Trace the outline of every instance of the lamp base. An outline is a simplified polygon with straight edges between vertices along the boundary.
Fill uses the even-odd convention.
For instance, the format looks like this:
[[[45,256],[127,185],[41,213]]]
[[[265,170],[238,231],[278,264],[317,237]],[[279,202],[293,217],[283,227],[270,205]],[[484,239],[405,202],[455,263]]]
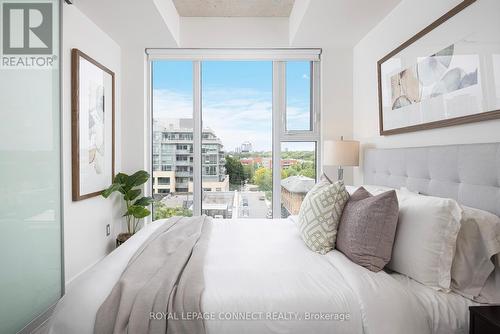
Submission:
[[[343,169],[340,165],[338,168],[338,181],[342,181],[343,179]]]

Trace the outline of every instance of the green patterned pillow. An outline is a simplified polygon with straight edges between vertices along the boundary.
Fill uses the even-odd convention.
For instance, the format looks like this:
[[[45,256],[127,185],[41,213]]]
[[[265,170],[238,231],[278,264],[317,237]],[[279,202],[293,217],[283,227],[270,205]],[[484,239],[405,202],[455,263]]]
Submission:
[[[321,254],[325,254],[333,249],[335,246],[336,237],[338,225],[345,205],[348,200],[349,196],[342,181],[339,181],[333,184],[326,180],[321,180],[308,192],[303,201],[299,211],[298,222],[301,235],[306,245],[312,250]]]

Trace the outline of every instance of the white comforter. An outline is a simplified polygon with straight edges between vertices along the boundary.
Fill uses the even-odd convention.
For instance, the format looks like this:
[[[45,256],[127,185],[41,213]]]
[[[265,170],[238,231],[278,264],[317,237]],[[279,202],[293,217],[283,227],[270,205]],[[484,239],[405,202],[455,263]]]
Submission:
[[[215,221],[205,265],[205,290],[202,300],[202,309],[211,320],[205,321],[208,334],[239,333],[353,333],[384,334],[467,333],[467,307],[470,303],[461,297],[435,291],[400,277],[394,277],[384,272],[374,273],[351,262],[341,253],[333,251],[323,256],[308,250],[300,238],[298,231],[292,220],[249,220]],[[76,280],[59,303],[49,325],[49,334],[84,333],[92,334],[96,311],[109,293],[135,250],[158,226],[159,222],[155,222],[142,230],[89,271]]]

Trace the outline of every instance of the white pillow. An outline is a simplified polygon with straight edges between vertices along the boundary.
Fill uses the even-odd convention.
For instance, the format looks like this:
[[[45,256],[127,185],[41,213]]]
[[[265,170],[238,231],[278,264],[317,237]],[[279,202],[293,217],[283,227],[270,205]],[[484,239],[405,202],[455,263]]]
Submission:
[[[487,280],[478,297],[473,300],[481,303],[496,304],[500,304],[500,254],[498,254],[492,258],[492,262],[494,263],[495,267],[494,271],[490,275]]]
[[[456,246],[456,253],[453,262],[451,274],[452,274],[452,290],[470,299],[474,299],[479,296],[488,278],[495,269],[494,256],[500,253],[500,218],[493,214],[480,210],[467,207],[463,207],[463,216]]]
[[[398,191],[397,189],[384,186],[370,185],[361,185],[365,189],[371,194],[375,196],[388,191],[394,190]],[[361,187],[361,186],[352,186],[346,185],[345,187],[349,194],[351,195]]]
[[[451,282],[451,269],[462,213],[462,209],[456,201],[450,199],[412,194],[407,194],[400,199],[399,206],[400,210],[399,219],[391,261],[387,266],[390,269],[408,276],[425,285],[442,290],[449,290]]]
[[[402,201],[406,198],[412,196],[418,196],[418,194],[410,191],[406,188],[402,187],[401,189],[397,189],[384,186],[376,185],[362,185],[362,187],[366,189],[369,193],[375,196],[379,195],[388,191],[395,190],[398,198],[398,201]],[[345,186],[347,191],[351,195],[357,190],[361,187],[357,186]]]

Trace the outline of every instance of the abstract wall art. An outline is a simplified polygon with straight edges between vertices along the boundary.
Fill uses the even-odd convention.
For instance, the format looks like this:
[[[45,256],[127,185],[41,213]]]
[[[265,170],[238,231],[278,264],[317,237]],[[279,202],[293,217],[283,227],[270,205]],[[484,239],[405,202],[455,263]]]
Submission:
[[[496,19],[500,13],[500,0],[466,0],[383,58],[378,63],[379,107],[380,131],[381,135],[397,134],[500,118],[500,80],[496,74],[500,66],[499,60],[500,50],[500,20]]]
[[[112,181],[114,173],[114,107],[115,92],[114,73],[78,49],[72,49],[72,192],[73,202],[99,195]]]

